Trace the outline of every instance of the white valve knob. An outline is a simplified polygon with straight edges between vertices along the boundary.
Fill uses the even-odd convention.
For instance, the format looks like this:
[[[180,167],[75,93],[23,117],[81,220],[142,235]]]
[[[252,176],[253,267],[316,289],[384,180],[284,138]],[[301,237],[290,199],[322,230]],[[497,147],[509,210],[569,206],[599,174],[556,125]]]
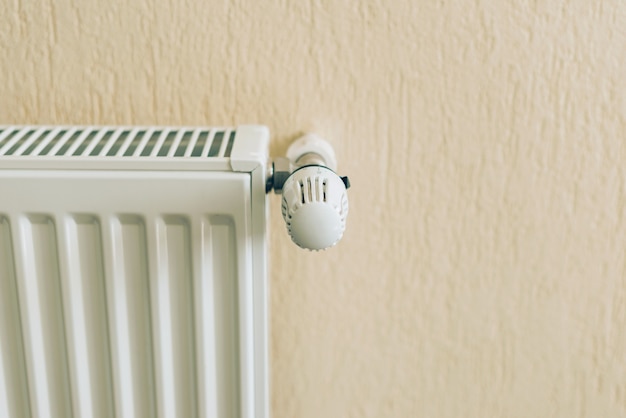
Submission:
[[[293,172],[285,182],[282,191],[282,214],[287,226],[288,231],[294,243],[303,248],[314,250],[321,250],[335,245],[341,238],[345,229],[348,210],[348,202],[346,190],[346,184],[335,172],[324,166],[318,165],[309,165],[300,168]]]

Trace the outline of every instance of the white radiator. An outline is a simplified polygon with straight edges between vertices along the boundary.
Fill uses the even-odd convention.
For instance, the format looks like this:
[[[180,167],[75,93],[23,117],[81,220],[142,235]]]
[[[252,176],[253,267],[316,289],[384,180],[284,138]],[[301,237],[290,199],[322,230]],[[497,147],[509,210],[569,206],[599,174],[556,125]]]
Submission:
[[[236,129],[216,128],[0,127],[0,417],[154,417],[268,418],[266,243],[266,180],[268,133],[265,127],[245,126]]]

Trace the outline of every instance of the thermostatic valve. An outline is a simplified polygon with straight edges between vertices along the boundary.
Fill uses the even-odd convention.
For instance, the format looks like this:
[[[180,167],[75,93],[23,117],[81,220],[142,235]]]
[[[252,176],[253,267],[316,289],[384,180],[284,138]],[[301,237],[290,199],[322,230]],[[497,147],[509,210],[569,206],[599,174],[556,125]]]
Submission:
[[[347,189],[351,186],[348,178],[339,176],[335,173],[336,163],[334,151],[328,142],[311,133],[295,141],[289,148],[287,154],[288,158],[277,158],[273,164],[272,186],[277,194],[282,194],[281,210],[290,236],[297,245],[305,249],[319,250],[334,246],[341,238],[345,229],[348,209]]]
[[[316,165],[299,168],[287,179],[283,188],[281,209],[289,234],[294,242],[302,248],[314,250],[321,250],[335,245],[341,238],[345,229],[348,210],[348,202],[345,184],[340,177],[331,170],[323,166]]]

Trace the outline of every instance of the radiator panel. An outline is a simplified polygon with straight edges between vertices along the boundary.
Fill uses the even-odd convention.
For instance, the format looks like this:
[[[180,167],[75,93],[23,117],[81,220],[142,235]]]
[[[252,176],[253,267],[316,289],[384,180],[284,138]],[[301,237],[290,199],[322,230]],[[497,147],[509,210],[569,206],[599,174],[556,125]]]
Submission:
[[[253,275],[251,177],[249,173],[200,172],[13,170],[0,173],[0,303],[0,415],[10,417],[145,417],[255,417],[264,415],[265,404],[255,397],[267,389],[255,387],[254,358],[254,332]],[[210,140],[199,135],[185,138],[187,151],[201,140],[204,148]],[[141,145],[130,140],[118,146],[131,153]],[[17,140],[12,144],[25,150],[36,144]],[[87,152],[90,136],[73,139],[87,144],[80,150]]]

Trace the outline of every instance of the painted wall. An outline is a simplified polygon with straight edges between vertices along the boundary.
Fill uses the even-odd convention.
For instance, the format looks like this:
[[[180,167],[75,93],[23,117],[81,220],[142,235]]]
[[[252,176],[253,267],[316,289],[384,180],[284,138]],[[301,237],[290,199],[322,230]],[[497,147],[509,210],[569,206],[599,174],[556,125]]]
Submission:
[[[352,176],[350,227],[339,246],[324,253],[306,253],[291,245],[280,220],[278,198],[272,198],[272,408],[274,417],[626,417],[626,3],[622,1],[367,1],[130,1],[62,0],[37,2],[17,0],[0,4],[0,120],[5,123],[150,124],[211,124],[264,123],[273,130],[272,153],[279,156],[299,133],[310,129],[331,139],[339,155],[341,172]]]

